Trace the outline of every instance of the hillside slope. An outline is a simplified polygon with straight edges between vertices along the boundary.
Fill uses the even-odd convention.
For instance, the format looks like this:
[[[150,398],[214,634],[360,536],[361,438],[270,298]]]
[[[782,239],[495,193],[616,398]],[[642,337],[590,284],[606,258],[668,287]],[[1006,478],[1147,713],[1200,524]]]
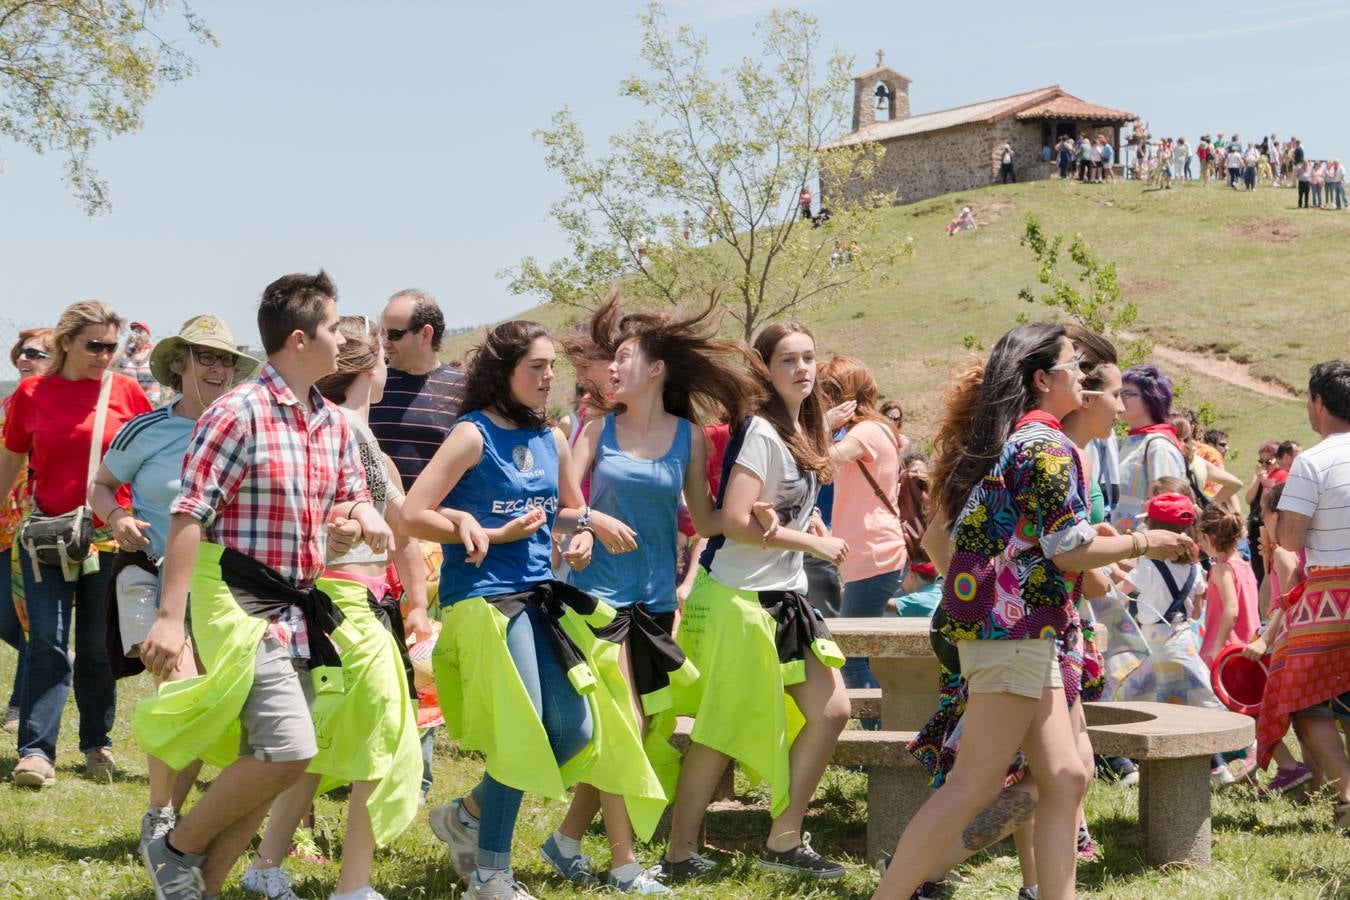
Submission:
[[[1350,213],[1296,209],[1294,190],[1264,188],[1250,194],[1191,182],[1167,191],[1148,191],[1135,181],[1100,185],[1043,181],[955,194],[889,210],[887,229],[890,241],[913,237],[915,252],[887,286],[859,292],[829,307],[807,310],[800,318],[815,331],[822,355],[846,354],[860,357],[872,367],[885,396],[898,398],[906,407],[908,433],[928,437],[948,372],[971,358],[961,341],[969,333],[987,347],[1023,313],[1044,319],[1050,310],[1018,300],[1018,288],[1034,285],[1035,267],[1027,250],[1019,245],[1025,214],[1036,213],[1048,234],[1082,234],[1103,259],[1116,261],[1126,294],[1140,306],[1136,330],[1160,345],[1156,362],[1188,382],[1185,403],[1209,402],[1231,435],[1243,474],[1254,462],[1255,446],[1265,438],[1313,440],[1299,398],[1314,361],[1350,355],[1350,301],[1344,272]],[[972,205],[981,228],[948,239],[943,225],[963,205]],[[556,327],[576,318],[575,311],[545,306],[519,314]],[[450,348],[461,355],[476,335],[464,335]],[[556,403],[570,395],[560,383]]]

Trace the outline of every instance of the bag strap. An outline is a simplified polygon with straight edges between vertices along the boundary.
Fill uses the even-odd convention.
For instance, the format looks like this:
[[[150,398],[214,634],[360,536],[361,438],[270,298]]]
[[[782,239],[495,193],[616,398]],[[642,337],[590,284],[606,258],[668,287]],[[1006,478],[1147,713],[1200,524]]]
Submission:
[[[102,439],[105,429],[111,386],[113,375],[109,372],[105,372],[102,378],[96,410],[89,455],[86,483],[86,494],[95,477],[102,455]]]
[[[1179,589],[1169,566],[1164,561],[1152,560],[1171,595],[1172,601],[1162,617],[1164,621],[1171,623],[1175,615],[1180,614],[1184,617],[1185,613],[1185,600],[1191,593],[1194,587],[1196,579],[1195,566],[1188,567],[1188,574],[1185,582]]]
[[[902,518],[890,500],[882,490],[868,468],[864,461],[861,458],[857,460],[857,464],[875,494],[882,502],[890,513],[898,519]]]

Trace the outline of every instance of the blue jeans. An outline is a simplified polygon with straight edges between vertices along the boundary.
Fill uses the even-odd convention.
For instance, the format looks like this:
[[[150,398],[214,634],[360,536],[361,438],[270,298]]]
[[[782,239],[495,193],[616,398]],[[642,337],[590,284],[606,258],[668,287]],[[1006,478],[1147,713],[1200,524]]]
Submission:
[[[509,621],[506,637],[507,648],[534,707],[545,729],[555,759],[561,764],[572,758],[589,743],[593,731],[589,705],[573,688],[540,623],[541,614],[536,605],[528,604],[523,611]],[[523,794],[520,790],[504,785],[488,774],[472,792],[481,812],[478,839],[477,865],[482,868],[504,869],[509,867],[511,841]]]
[[[21,703],[23,680],[25,669],[26,641],[13,602],[13,585],[9,566],[11,549],[0,551],[0,640],[14,648],[17,654],[14,682],[8,702],[8,707],[19,707]]]
[[[421,793],[425,796],[431,788],[433,783],[432,764],[434,736],[436,728],[431,727],[421,736],[420,741],[423,767],[421,779]]]
[[[907,568],[844,584],[841,616],[846,617],[880,617],[886,614],[886,601],[899,593]],[[846,661],[841,675],[847,688],[877,688],[878,684],[871,674],[867,657],[850,657]]]
[[[115,718],[115,682],[110,672],[105,643],[105,593],[113,558],[111,553],[99,553],[100,571],[66,583],[60,567],[40,565],[41,583],[34,577],[31,558],[23,553],[21,559],[30,629],[20,712],[18,751],[19,758],[37,754],[54,763],[62,714],[73,679],[76,704],[79,712],[79,748],[83,752],[112,746],[109,735]],[[72,611],[75,619],[75,660],[72,668],[69,656]]]

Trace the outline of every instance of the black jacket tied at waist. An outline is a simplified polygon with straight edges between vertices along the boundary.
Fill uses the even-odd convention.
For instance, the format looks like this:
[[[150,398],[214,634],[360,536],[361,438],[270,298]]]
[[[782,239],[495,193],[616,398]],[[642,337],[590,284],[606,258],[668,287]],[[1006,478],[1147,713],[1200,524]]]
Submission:
[[[627,641],[634,688],[642,702],[645,714],[652,715],[668,708],[672,702],[669,693],[670,683],[688,684],[697,678],[697,670],[671,636],[675,618],[673,613],[653,615],[642,601],[617,610],[614,619],[608,626],[591,629],[598,638],[615,644]]]
[[[578,588],[557,580],[542,581],[524,592],[486,597],[484,601],[500,612],[509,620],[524,610],[526,604],[535,603],[543,614],[541,623],[550,644],[576,690],[583,695],[594,690],[594,677],[581,650],[563,628],[562,620],[569,607],[594,626],[607,624],[614,618],[614,610]]]
[[[302,610],[307,628],[312,667],[340,666],[339,654],[329,638],[345,619],[341,611],[328,596],[316,587],[298,588],[273,569],[251,557],[226,547],[219,560],[222,579],[231,590],[237,603],[249,615],[268,620],[285,614],[291,605],[298,606]]]

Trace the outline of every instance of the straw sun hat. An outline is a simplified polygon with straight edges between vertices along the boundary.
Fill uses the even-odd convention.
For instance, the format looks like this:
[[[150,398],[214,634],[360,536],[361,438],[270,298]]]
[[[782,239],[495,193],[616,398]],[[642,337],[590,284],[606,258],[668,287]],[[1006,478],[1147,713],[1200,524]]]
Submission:
[[[195,316],[184,323],[178,334],[165,338],[157,343],[151,355],[149,364],[153,377],[162,384],[169,384],[171,373],[168,363],[171,354],[180,348],[190,347],[230,354],[236,358],[235,375],[236,383],[252,378],[260,368],[259,361],[238,351],[229,328],[225,322],[217,316],[208,314]]]

